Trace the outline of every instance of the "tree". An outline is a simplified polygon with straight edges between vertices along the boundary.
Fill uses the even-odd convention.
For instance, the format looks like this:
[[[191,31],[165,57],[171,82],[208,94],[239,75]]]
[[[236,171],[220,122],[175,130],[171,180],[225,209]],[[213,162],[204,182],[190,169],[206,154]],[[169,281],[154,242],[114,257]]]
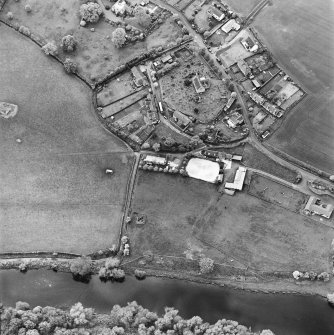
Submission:
[[[77,69],[77,63],[72,60],[73,59],[67,58],[66,58],[64,62],[64,68],[67,73],[76,73]]]
[[[139,6],[137,6],[135,10],[134,14],[137,19],[139,23],[142,27],[146,28],[150,25],[151,21],[151,17],[150,16],[143,7]]]
[[[203,34],[203,35],[205,39],[209,37],[210,36],[210,32],[209,31],[205,31]]]
[[[146,276],[146,272],[143,270],[135,269],[134,273],[137,279],[144,279]]]
[[[26,5],[25,6],[25,11],[28,13],[30,13],[32,10],[31,6],[28,4]]]
[[[165,139],[164,144],[165,146],[170,147],[176,144],[175,140],[171,137],[169,136]]]
[[[112,41],[115,46],[115,47],[120,48],[125,45],[126,39],[126,33],[124,29],[122,28],[117,28],[112,34]]]
[[[99,4],[93,2],[89,2],[86,4],[82,4],[79,11],[81,18],[85,21],[94,23],[98,21],[102,13],[102,9]]]
[[[200,272],[203,274],[208,274],[212,272],[214,268],[214,261],[212,259],[205,257],[204,257],[199,260]]]
[[[159,152],[161,147],[160,143],[154,143],[152,147],[155,152]]]
[[[61,46],[65,52],[72,52],[76,48],[77,42],[74,37],[73,35],[67,35],[62,38]]]
[[[105,267],[108,269],[111,269],[119,267],[120,263],[120,259],[116,258],[108,258],[105,263]]]
[[[81,257],[73,260],[71,264],[70,269],[75,279],[86,279],[91,273],[91,259],[87,257]]]
[[[47,55],[55,55],[59,52],[58,51],[56,44],[53,42],[49,42],[43,46],[42,49],[45,53]]]

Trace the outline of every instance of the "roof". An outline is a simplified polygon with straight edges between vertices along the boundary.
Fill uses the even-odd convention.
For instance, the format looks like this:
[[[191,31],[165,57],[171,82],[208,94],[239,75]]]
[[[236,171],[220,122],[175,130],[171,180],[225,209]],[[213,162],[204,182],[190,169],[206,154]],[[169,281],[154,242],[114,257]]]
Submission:
[[[138,87],[138,85],[141,86],[147,84],[147,82],[146,78],[142,72],[135,66],[131,68],[131,71],[133,75],[135,78],[135,82]]]
[[[235,19],[232,19],[230,20],[226,23],[223,25],[221,29],[226,33],[228,33],[232,30],[236,30],[237,31],[239,30],[241,26],[237,23]]]
[[[225,17],[225,14],[215,7],[214,6],[210,6],[208,10],[209,13],[220,21],[221,20]]]
[[[316,214],[324,217],[328,219],[330,218],[333,211],[334,207],[332,204],[328,204],[322,203],[320,199],[313,196],[310,196],[310,197],[305,207],[305,210],[307,210]]]
[[[164,157],[155,156],[151,155],[147,155],[144,159],[145,162],[147,162],[160,165],[166,165],[167,161],[168,160]]]
[[[240,166],[236,172],[235,176],[234,181],[233,183],[227,183],[225,184],[225,188],[229,189],[242,190],[242,189],[246,175],[247,168],[243,167]]]
[[[171,55],[167,55],[160,60],[164,63],[165,63],[172,59]]]
[[[205,92],[205,89],[201,83],[198,77],[198,75],[196,75],[192,80],[194,87],[197,93],[201,93]]]
[[[212,183],[215,183],[217,180],[218,175],[219,177],[219,172],[220,168],[218,163],[217,162],[213,162],[209,160],[198,158],[191,158],[188,163],[186,167],[186,171],[189,176],[193,178],[205,181]]]

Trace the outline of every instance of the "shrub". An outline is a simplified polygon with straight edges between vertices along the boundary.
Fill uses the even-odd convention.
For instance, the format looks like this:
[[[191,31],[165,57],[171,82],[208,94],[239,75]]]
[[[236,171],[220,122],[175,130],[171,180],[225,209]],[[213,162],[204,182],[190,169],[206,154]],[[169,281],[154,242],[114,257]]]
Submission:
[[[79,10],[81,18],[85,21],[94,23],[98,21],[102,13],[102,9],[99,4],[92,2],[88,2],[87,4],[83,4],[80,6],[80,10]]]
[[[73,59],[67,58],[66,58],[64,62],[64,68],[67,73],[76,73],[77,69],[77,63],[72,60]]]
[[[115,268],[111,270],[111,278],[115,279],[116,280],[123,280],[125,278],[125,274],[124,270],[116,268]]]
[[[8,20],[13,20],[14,16],[12,12],[8,12],[6,15]]]
[[[105,263],[105,267],[108,269],[111,269],[119,267],[120,263],[120,259],[116,258],[108,258]]]
[[[33,10],[32,9],[30,5],[28,3],[26,6],[25,4],[25,8],[24,6],[26,12],[29,13]]]
[[[30,30],[26,27],[24,26],[20,26],[18,30],[19,32],[27,36],[30,36],[31,34]]]
[[[90,258],[86,257],[79,257],[81,258],[77,258],[71,262],[70,270],[75,278],[82,279],[87,278],[91,273],[91,262]]]
[[[49,42],[43,46],[42,49],[45,53],[47,55],[56,55],[58,51],[56,44],[53,42]]]
[[[212,259],[205,257],[204,257],[199,260],[200,272],[203,274],[208,274],[212,272],[214,268],[214,261]]]
[[[137,279],[145,279],[146,275],[146,272],[143,270],[135,269],[134,273]]]
[[[117,28],[112,34],[112,41],[115,46],[115,47],[120,48],[125,45],[126,39],[126,34],[124,29],[122,28]]]
[[[76,47],[77,43],[73,35],[67,35],[62,38],[61,46],[65,52],[70,52],[74,51],[75,47]]]

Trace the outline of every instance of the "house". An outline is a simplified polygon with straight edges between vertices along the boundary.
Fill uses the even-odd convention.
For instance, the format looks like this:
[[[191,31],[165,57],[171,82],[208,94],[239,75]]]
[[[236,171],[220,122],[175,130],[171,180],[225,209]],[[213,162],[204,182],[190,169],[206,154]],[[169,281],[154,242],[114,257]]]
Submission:
[[[145,164],[146,163],[160,165],[166,165],[167,163],[167,159],[164,157],[155,156],[151,155],[147,155],[144,159]]]
[[[253,79],[252,82],[255,87],[256,90],[258,88],[261,87],[261,85],[258,81],[257,79]]]
[[[325,217],[325,218],[329,219],[330,218],[333,211],[334,207],[332,204],[327,204],[323,203],[320,199],[313,196],[310,196],[310,197],[305,207],[305,211],[310,213]]]
[[[230,97],[227,103],[224,108],[224,111],[226,111],[230,108],[237,98],[237,96],[236,92],[232,92]]]
[[[235,19],[232,19],[230,20],[222,26],[221,30],[227,34],[232,31],[232,30],[237,31],[239,30],[241,26],[240,25]]]
[[[179,126],[184,128],[188,126],[191,122],[190,118],[184,114],[178,111],[174,111],[173,116],[174,120]]]
[[[236,172],[235,176],[234,181],[233,183],[225,183],[225,188],[228,189],[237,190],[241,191],[243,187],[244,182],[246,175],[247,168],[243,167],[240,166]]]
[[[198,77],[197,73],[194,78],[193,76],[192,82],[194,86],[196,93],[204,93],[205,91],[205,89],[200,80]]]
[[[254,52],[256,52],[258,50],[258,46],[250,37],[246,37],[248,38],[242,40],[241,43],[247,51]]]
[[[132,75],[134,76],[134,80],[135,84],[137,87],[144,86],[148,85],[148,82],[145,76],[142,71],[141,71],[135,66],[131,68]]]
[[[161,62],[165,64],[166,63],[174,61],[173,60],[172,56],[170,54],[168,55],[167,55],[161,59]]]
[[[260,95],[258,93],[252,92],[248,92],[249,95],[252,100],[258,104],[263,105],[265,103],[265,99]]]
[[[225,15],[225,14],[218,9],[212,6],[211,5],[207,11],[209,15],[210,15],[220,22],[221,21],[224,19]]]
[[[264,108],[270,113],[275,116],[279,118],[282,117],[283,114],[282,113],[276,106],[269,103],[270,102],[265,102],[263,105]]]
[[[247,63],[243,60],[239,61],[238,60],[237,65],[238,67],[244,76],[252,75],[251,74],[251,70]]]
[[[243,124],[244,122],[244,120],[241,114],[237,112],[235,112],[227,119],[227,123],[229,126],[230,127],[234,129],[235,128],[239,125]]]

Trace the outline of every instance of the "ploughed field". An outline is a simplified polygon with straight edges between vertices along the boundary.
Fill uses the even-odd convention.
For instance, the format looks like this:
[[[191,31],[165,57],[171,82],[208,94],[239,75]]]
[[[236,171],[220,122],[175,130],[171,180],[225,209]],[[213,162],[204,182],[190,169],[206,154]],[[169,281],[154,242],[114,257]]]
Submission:
[[[0,181],[1,187],[0,204],[0,252],[17,251],[61,251],[84,253],[107,247],[117,242],[127,181],[131,167],[132,155],[121,141],[104,130],[96,118],[91,102],[91,91],[80,81],[66,74],[60,64],[48,57],[33,43],[18,33],[2,24],[0,28],[0,101],[7,101],[18,105],[19,111],[15,118],[7,119],[0,118]],[[115,169],[115,174],[111,176],[105,174],[105,168]],[[23,143],[17,143],[16,139],[21,139]]]
[[[305,89],[309,95],[289,113],[284,123],[269,141],[270,143],[288,154],[330,173],[334,173],[334,96],[333,92],[334,86],[334,43],[333,39],[334,29],[334,4],[331,0],[308,1],[300,0],[294,1],[280,0],[273,2],[273,6],[266,7],[257,17],[254,24],[264,42],[284,69],[291,75],[293,79]]]

